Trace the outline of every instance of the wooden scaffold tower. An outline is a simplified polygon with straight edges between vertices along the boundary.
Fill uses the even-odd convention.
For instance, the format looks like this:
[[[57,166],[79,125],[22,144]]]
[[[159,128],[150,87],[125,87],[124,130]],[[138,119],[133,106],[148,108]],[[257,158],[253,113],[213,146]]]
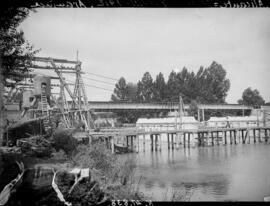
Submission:
[[[61,104],[57,103],[56,98],[52,96],[51,97],[55,102],[60,111],[63,121],[67,128],[73,127],[75,122],[79,122],[84,126],[82,126],[85,131],[89,131],[94,128],[93,120],[92,120],[86,92],[82,77],[81,62],[77,60],[78,61],[72,61],[61,59],[50,58],[38,57],[33,57],[31,69],[40,69],[51,70],[56,73],[60,83],[60,89],[59,96],[61,100]],[[67,82],[64,76],[65,73],[71,74],[75,74],[76,78],[73,93],[70,87],[71,84]],[[42,115],[48,115],[48,112],[46,112],[47,104],[45,95],[41,95]],[[67,98],[65,93],[67,93],[71,100],[71,105],[68,104]],[[63,66],[63,64],[67,64],[72,66]],[[44,64],[45,62],[45,66],[40,64]]]

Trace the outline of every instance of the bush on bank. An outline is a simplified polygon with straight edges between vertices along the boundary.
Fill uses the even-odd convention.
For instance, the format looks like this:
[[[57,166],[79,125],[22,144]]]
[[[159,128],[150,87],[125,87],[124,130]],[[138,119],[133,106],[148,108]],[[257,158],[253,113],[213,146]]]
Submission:
[[[143,195],[139,193],[134,182],[134,178],[136,165],[136,161],[132,158],[126,159],[121,161],[116,155],[112,155],[110,150],[105,147],[107,146],[103,143],[96,143],[90,147],[86,145],[78,145],[77,152],[71,159],[73,166],[85,167],[89,167],[91,172],[91,181],[96,181],[101,189],[106,195],[108,199],[142,199]]]
[[[74,131],[75,130],[65,129],[57,129],[54,133],[52,137],[53,145],[53,146],[56,150],[57,151],[62,150],[69,156],[71,156],[74,151],[75,153],[78,144],[77,141],[72,135]]]

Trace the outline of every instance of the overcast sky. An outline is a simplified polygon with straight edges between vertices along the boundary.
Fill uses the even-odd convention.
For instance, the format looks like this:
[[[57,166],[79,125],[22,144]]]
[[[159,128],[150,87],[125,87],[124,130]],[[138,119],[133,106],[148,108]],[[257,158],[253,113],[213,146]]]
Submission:
[[[265,100],[270,102],[270,10],[266,8],[246,9],[220,9],[216,8],[202,9],[172,9],[122,8],[118,9],[114,8],[60,9],[38,9],[36,13],[32,13],[19,27],[25,32],[25,37],[37,49],[41,49],[39,56],[76,60],[76,50],[79,50],[79,59],[82,63],[82,70],[118,79],[122,76],[129,82],[136,83],[143,76],[144,72],[149,71],[154,79],[158,73],[162,72],[167,80],[169,73],[173,70],[181,70],[184,66],[196,73],[201,65],[205,67],[209,66],[213,60],[223,65],[231,82],[231,87],[225,100],[229,103],[236,103],[245,88],[250,87],[258,89]],[[111,95],[110,91],[87,87],[88,100],[96,101],[108,101]],[[113,90],[115,86],[86,79],[86,83],[95,86]],[[116,81],[96,77],[87,73],[85,77],[112,83]]]

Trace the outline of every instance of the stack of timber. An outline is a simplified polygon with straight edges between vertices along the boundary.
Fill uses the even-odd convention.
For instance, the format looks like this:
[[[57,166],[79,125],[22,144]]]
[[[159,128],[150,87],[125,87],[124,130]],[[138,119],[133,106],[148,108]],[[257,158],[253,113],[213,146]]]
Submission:
[[[50,157],[50,156],[52,152],[52,147],[50,142],[43,137],[41,136],[31,136],[33,137],[20,139],[17,142],[17,146],[21,147],[22,153],[25,154],[38,157]]]

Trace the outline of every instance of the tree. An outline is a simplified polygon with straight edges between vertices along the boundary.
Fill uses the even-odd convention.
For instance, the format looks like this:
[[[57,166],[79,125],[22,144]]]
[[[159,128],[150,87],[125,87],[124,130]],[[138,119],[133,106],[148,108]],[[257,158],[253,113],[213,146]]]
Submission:
[[[178,91],[177,93],[177,75],[175,71],[171,71],[171,73],[169,75],[167,83],[167,87],[166,92],[167,96],[166,98],[171,101],[177,101],[178,97],[177,96]]]
[[[207,103],[225,103],[225,98],[227,95],[228,90],[229,92],[230,87],[230,83],[229,79],[226,79],[226,70],[219,64],[214,61],[207,70],[208,70],[207,77],[207,88],[204,89],[208,89],[207,97],[209,102]]]
[[[153,86],[153,80],[149,72],[146,72],[143,76],[141,80],[141,81],[138,82],[137,87],[137,97],[138,101],[143,102],[151,102],[153,99],[154,94],[153,91],[154,87]]]
[[[121,77],[115,87],[114,92],[111,97],[111,100],[115,102],[123,101],[128,102],[135,102],[137,97],[136,95],[137,93],[137,85],[132,83],[130,83],[126,84],[126,80],[122,77]],[[135,112],[127,111],[120,111],[116,112],[119,117],[119,120],[123,123],[130,123],[136,121],[137,117]]]
[[[153,94],[153,100],[159,102],[164,101],[166,97],[166,85],[163,74],[160,72],[156,77],[156,79],[153,86],[154,87]]]
[[[14,80],[16,84],[16,82],[20,81],[24,78],[23,74],[27,74],[29,72],[29,68],[31,64],[31,60],[34,55],[38,52],[38,50],[34,50],[32,45],[29,44],[25,39],[23,31],[18,31],[17,28],[22,21],[29,15],[30,9],[26,8],[15,8],[11,7],[13,8],[8,8],[3,11],[0,19],[0,53],[2,60],[2,74],[4,77],[4,86],[13,86],[7,84],[7,79]]]
[[[11,7],[1,10],[0,21],[0,91],[0,129],[0,145],[2,145],[2,136],[5,126],[4,121],[6,118],[4,109],[3,96],[3,91],[7,83],[8,79],[14,80],[15,83],[23,79],[23,75],[29,71],[29,66],[31,63],[31,59],[35,53],[39,51],[33,51],[33,47],[25,40],[23,32],[17,30],[18,25],[28,16],[30,10],[27,8],[17,8]]]
[[[123,77],[121,77],[118,82],[115,86],[114,92],[111,96],[111,100],[116,102],[121,101],[126,101],[127,99],[128,90],[125,78]]]
[[[219,64],[214,61],[213,61],[211,65],[207,68],[200,67],[200,68],[196,75],[195,76],[195,83],[194,88],[196,88],[196,101],[200,103],[225,103],[225,99],[230,88],[230,83],[229,79],[226,78],[226,70]]]
[[[126,89],[127,91],[127,98],[126,96],[127,101],[132,102],[136,102],[137,86],[136,84],[129,82],[127,85]]]
[[[238,102],[240,104],[242,104],[250,106],[258,106],[263,105],[265,104],[265,100],[262,97],[257,89],[252,90],[251,87],[248,87],[248,88],[244,90],[242,95],[242,99],[239,99]]]

